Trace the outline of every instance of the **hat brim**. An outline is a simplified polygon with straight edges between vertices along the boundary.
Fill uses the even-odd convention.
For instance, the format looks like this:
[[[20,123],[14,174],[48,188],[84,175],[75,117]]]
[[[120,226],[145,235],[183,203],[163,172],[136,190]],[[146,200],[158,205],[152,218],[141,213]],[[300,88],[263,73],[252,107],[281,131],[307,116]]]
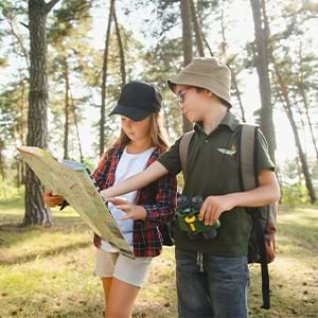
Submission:
[[[119,103],[110,114],[111,115],[116,115],[114,114],[122,115],[131,119],[135,121],[140,121],[144,119],[148,116],[152,114],[153,112],[146,111],[142,109],[134,107],[128,107],[123,105],[119,105]]]

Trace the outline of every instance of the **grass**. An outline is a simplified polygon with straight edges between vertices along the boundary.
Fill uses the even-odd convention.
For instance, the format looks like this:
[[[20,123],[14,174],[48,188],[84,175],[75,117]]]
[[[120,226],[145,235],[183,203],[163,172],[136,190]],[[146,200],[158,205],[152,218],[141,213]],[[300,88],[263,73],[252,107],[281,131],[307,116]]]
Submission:
[[[0,318],[15,317],[28,318],[55,317],[76,318],[103,317],[103,294],[99,279],[93,275],[94,263],[94,249],[92,245],[92,234],[73,210],[68,208],[63,212],[53,211],[56,226],[47,230],[40,227],[22,228],[16,225],[23,219],[22,199],[14,199],[0,202]],[[295,208],[291,210],[282,210],[279,216],[279,232],[277,239],[278,258],[270,265],[272,305],[271,311],[265,311],[259,308],[261,304],[260,275],[259,267],[255,265],[250,267],[251,274],[250,303],[251,318],[302,317],[317,317],[318,309],[318,232],[318,210],[313,208]],[[147,283],[140,293],[134,311],[134,318],[147,317],[159,318],[177,317],[176,302],[174,248],[165,248],[162,255],[154,259]]]

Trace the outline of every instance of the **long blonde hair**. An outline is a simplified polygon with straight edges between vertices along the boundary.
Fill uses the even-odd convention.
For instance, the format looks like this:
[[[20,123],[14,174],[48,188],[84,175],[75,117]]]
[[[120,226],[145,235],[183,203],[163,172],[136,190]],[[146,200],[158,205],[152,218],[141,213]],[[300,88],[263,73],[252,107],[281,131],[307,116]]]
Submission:
[[[158,113],[152,113],[150,116],[150,129],[149,133],[151,141],[152,146],[158,148],[162,151],[166,151],[169,146],[168,147],[167,134],[165,128],[164,128],[161,115]],[[129,137],[126,135],[123,129],[121,129],[121,132],[119,137],[115,142],[113,146],[116,147],[125,147],[130,141]]]

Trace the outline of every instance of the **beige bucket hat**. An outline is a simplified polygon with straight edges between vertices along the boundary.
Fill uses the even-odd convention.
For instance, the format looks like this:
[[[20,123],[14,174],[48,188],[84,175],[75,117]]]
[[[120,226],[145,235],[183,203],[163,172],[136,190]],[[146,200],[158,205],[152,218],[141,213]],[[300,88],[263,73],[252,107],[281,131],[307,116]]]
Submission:
[[[186,85],[204,88],[210,91],[225,101],[230,108],[232,106],[230,98],[231,77],[231,73],[229,68],[224,64],[220,62],[214,58],[196,58],[190,63],[181,71],[175,76],[168,81],[168,85],[173,92],[176,84],[181,85]]]

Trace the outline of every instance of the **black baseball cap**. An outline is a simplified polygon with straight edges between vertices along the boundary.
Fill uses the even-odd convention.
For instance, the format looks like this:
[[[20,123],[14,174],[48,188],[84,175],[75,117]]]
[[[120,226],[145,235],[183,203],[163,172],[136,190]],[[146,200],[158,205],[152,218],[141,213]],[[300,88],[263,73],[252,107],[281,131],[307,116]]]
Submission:
[[[125,116],[135,121],[140,121],[144,119],[148,116],[153,113],[157,113],[161,110],[162,97],[160,93],[156,87],[148,83],[140,81],[132,81],[123,86],[117,105],[110,114],[111,115],[117,114]]]

